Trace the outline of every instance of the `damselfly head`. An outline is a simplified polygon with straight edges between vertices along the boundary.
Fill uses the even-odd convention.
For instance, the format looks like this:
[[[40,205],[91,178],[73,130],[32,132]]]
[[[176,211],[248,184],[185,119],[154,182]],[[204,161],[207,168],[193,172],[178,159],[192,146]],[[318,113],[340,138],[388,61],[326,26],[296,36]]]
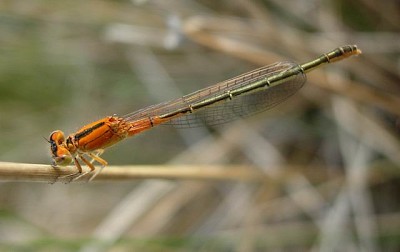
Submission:
[[[67,148],[64,134],[61,130],[56,130],[51,133],[49,139],[50,146],[50,150],[52,155],[54,165],[59,165],[64,166],[69,164],[72,162],[73,158],[71,154]]]

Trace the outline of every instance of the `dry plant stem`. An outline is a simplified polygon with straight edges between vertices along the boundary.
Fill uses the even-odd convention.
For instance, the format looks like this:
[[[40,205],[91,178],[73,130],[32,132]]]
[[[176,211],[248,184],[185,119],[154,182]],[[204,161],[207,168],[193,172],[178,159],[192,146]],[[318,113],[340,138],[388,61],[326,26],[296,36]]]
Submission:
[[[129,165],[127,166],[109,166],[92,181],[94,182],[129,181],[141,179],[193,180],[216,181],[258,182],[271,184],[282,183],[299,174],[304,174],[313,181],[322,181],[336,177],[339,179],[344,178],[341,172],[327,174],[324,168],[316,166],[301,167],[303,166],[291,166],[283,167],[278,175],[272,177],[266,174],[257,171],[255,167],[243,165]],[[53,168],[51,165],[4,162],[0,162],[0,181],[17,182],[41,182],[48,183],[61,182],[68,183],[72,180],[63,176],[76,172],[76,168],[73,166],[58,168]],[[400,176],[399,168],[392,169],[371,169],[368,175],[370,183],[380,183],[386,179]],[[81,179],[71,182],[87,182],[90,176],[85,175]],[[82,166],[83,172],[87,171],[89,168]],[[337,170],[331,167],[330,171]]]
[[[255,181],[272,180],[266,176],[247,167],[243,166],[232,166],[222,170],[222,166],[185,166],[145,165],[136,165],[134,166],[110,166],[97,176],[94,181],[125,181],[137,179],[182,179],[205,180],[223,180],[246,181]],[[59,168],[54,168],[50,165],[18,163],[0,162],[0,181],[39,182],[44,182],[48,183],[61,182],[67,183],[71,182],[70,178],[62,177],[76,172],[76,168],[72,166]],[[72,182],[87,182],[89,177],[85,175],[81,179]],[[82,167],[83,172],[88,171],[88,167]]]

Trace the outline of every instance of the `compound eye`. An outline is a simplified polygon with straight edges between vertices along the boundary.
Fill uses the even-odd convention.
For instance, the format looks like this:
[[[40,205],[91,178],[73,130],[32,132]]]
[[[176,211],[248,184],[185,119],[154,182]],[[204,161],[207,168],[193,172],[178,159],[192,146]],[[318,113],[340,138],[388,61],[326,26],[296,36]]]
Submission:
[[[50,134],[50,142],[54,142],[59,145],[63,143],[64,143],[65,139],[64,133],[62,131],[58,130],[54,131]]]

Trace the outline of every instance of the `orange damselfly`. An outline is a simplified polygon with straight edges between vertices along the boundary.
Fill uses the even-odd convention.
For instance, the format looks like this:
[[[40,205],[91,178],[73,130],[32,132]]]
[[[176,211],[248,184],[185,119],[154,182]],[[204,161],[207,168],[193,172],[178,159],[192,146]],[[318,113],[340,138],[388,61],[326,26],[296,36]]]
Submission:
[[[355,44],[340,47],[313,60],[300,65],[292,62],[278,62],[249,72],[200,90],[172,101],[154,105],[120,117],[115,115],[109,116],[84,126],[76,132],[66,137],[62,131],[58,130],[51,133],[49,141],[54,166],[64,166],[74,163],[78,172],[66,176],[75,180],[95,170],[94,160],[102,166],[90,179],[91,180],[107,165],[106,161],[100,157],[104,149],[124,139],[161,124],[168,124],[183,127],[194,127],[205,124],[212,125],[229,122],[236,118],[244,117],[270,108],[285,100],[302,87],[306,80],[306,73],[325,63],[331,63],[361,53]],[[87,165],[91,169],[87,172],[83,173],[80,161]]]

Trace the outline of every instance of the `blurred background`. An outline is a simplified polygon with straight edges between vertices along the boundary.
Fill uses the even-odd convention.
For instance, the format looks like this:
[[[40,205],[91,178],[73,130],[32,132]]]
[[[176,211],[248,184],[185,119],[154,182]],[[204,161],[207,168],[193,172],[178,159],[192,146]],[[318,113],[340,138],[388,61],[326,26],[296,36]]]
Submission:
[[[247,119],[216,127],[185,129],[161,126],[122,142],[106,151],[103,157],[112,165],[140,164],[197,165],[218,165],[224,170],[235,164],[266,173],[271,183],[257,183],[174,180],[141,180],[119,183],[78,183],[74,184],[0,183],[0,250],[7,251],[400,251],[400,203],[399,199],[400,151],[400,74],[400,3],[394,0],[323,0],[230,0],[214,1],[164,0],[12,1],[0,1],[0,161],[50,164],[49,146],[45,140],[53,130],[59,129],[69,134],[90,122],[112,114],[122,115],[150,105],[169,100],[256,68],[279,61],[290,60],[302,63],[342,45],[357,44],[364,54],[316,70],[308,74],[308,82],[298,93],[282,104],[270,110]]]

